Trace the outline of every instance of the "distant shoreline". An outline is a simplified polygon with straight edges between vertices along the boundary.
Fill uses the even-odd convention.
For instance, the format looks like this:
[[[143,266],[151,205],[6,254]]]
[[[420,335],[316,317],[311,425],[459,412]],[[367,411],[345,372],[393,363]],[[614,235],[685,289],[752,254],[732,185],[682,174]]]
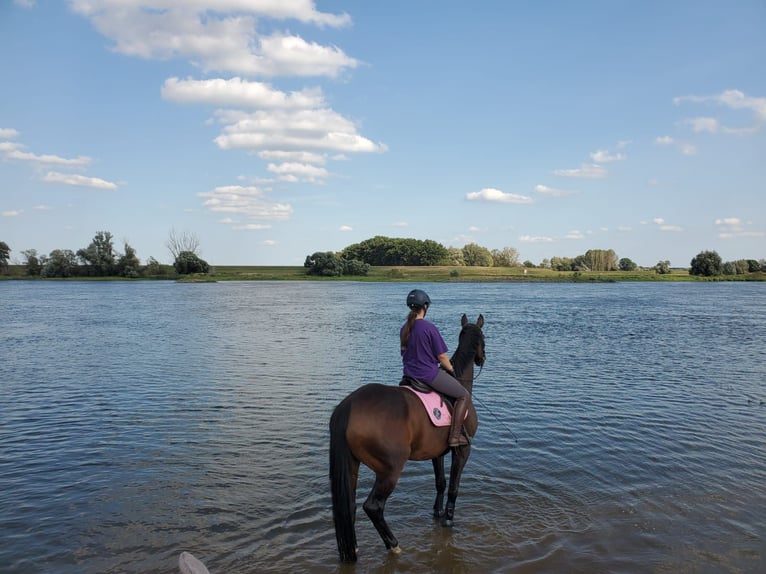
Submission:
[[[345,281],[368,282],[582,282],[655,282],[744,281],[766,281],[766,272],[735,275],[724,275],[708,277],[690,275],[686,269],[672,269],[668,274],[657,274],[654,269],[629,271],[594,272],[588,271],[557,271],[540,268],[508,267],[438,266],[372,266],[367,276],[320,277],[307,274],[304,266],[211,266],[211,273],[179,276],[174,273],[172,266],[162,266],[168,271],[164,274],[133,279],[122,277],[98,277],[44,278],[27,276],[23,265],[9,265],[7,274],[0,276],[0,280],[69,281],[77,280],[96,281],[127,281],[170,280],[182,282],[255,281]]]

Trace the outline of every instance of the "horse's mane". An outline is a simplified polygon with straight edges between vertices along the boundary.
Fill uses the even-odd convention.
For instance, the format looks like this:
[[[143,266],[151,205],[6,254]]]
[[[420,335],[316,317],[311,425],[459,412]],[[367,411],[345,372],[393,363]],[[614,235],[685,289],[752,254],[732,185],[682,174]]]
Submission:
[[[476,324],[468,323],[462,327],[458,340],[458,346],[451,359],[451,361],[459,379],[466,366],[470,364],[479,345],[483,343],[484,337],[482,330]]]

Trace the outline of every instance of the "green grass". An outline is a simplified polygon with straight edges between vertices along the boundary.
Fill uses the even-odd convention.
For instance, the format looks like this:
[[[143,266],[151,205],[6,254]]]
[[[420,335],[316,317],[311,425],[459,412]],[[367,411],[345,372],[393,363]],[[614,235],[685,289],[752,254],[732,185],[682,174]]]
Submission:
[[[168,274],[146,279],[175,280],[189,283],[223,281],[347,281],[374,282],[506,282],[510,281],[553,282],[611,282],[644,281],[664,282],[693,281],[766,281],[766,273],[711,277],[701,277],[689,275],[686,269],[672,269],[670,274],[660,275],[651,270],[600,272],[562,272],[538,268],[507,267],[409,266],[372,266],[367,276],[320,277],[307,275],[304,266],[212,266],[209,274],[200,274],[178,277],[169,269]],[[24,266],[10,265],[8,275],[0,275],[0,279],[39,279],[26,276]],[[103,278],[74,277],[70,280],[126,280],[118,277]]]

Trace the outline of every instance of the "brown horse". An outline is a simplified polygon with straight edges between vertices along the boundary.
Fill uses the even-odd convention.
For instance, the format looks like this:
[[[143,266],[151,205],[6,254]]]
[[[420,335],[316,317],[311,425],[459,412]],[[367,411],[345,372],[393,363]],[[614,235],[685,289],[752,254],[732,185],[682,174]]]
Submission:
[[[447,444],[449,427],[437,427],[432,424],[424,407],[415,394],[398,386],[371,383],[358,388],[339,403],[330,418],[330,474],[334,523],[338,549],[341,561],[356,562],[357,550],[355,527],[357,477],[361,461],[375,473],[375,484],[362,506],[380,535],[387,549],[399,554],[400,548],[384,517],[385,504],[396,485],[407,460],[432,460],[435,474],[436,494],[433,517],[440,518],[443,526],[451,526],[462,472],[470,454],[470,445],[452,448],[452,461],[446,507],[443,507],[446,484],[444,457],[449,448]],[[463,315],[458,347],[451,359],[457,378],[468,390],[472,391],[474,365],[481,367],[485,360],[484,337],[482,330],[484,319],[481,314],[473,324]],[[471,406],[465,426],[470,437],[475,434],[478,424],[475,408]]]

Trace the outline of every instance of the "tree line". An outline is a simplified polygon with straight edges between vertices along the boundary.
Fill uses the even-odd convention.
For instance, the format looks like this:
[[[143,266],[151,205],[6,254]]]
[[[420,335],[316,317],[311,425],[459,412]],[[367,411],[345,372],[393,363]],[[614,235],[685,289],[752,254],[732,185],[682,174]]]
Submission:
[[[628,257],[619,258],[613,249],[591,249],[573,258],[555,256],[548,259],[543,259],[538,266],[528,260],[520,264],[518,249],[511,247],[491,250],[475,243],[470,243],[461,248],[453,247],[448,248],[435,241],[377,236],[351,245],[338,252],[317,252],[306,257],[304,264],[308,274],[325,276],[366,275],[370,266],[464,266],[545,268],[557,271],[583,272],[634,271],[640,267]],[[705,276],[733,275],[766,271],[766,260],[741,259],[724,263],[715,251],[703,251],[692,259],[689,269],[689,274]],[[650,268],[658,274],[667,274],[671,272],[670,260],[662,260]]]
[[[29,249],[20,251],[27,276],[53,278],[88,277],[126,277],[130,278],[153,277],[167,275],[167,266],[163,266],[153,257],[149,257],[145,264],[141,264],[135,249],[125,240],[122,253],[116,250],[113,235],[107,231],[97,231],[89,245],[74,251],[67,249],[54,249],[48,255],[38,253],[36,249]],[[172,230],[166,245],[173,256],[173,268],[176,274],[208,273],[210,265],[198,256],[199,241],[195,234],[187,232],[179,233]],[[7,272],[11,250],[7,243],[0,241],[0,272]]]

